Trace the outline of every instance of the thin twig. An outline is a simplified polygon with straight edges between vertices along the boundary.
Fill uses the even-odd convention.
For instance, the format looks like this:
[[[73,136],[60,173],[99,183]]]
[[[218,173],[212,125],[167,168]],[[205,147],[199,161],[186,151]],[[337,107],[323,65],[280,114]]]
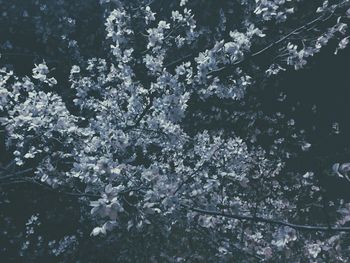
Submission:
[[[178,59],[171,62],[170,62],[163,67],[166,68],[167,68],[177,64],[178,63],[183,61],[188,58],[192,56],[192,54],[188,54]]]

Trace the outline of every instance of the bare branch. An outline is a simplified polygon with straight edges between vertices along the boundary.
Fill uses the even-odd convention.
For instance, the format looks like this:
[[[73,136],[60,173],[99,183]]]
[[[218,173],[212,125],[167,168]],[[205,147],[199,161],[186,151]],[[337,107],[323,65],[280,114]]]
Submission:
[[[24,170],[22,170],[15,172],[11,172],[9,171],[5,168],[1,167],[0,169],[4,171],[7,175],[1,176],[0,176],[0,180],[9,179],[14,177],[18,175],[21,175],[26,173],[34,171],[33,170],[33,168],[29,168]],[[4,173],[0,173],[0,175],[1,175]]]

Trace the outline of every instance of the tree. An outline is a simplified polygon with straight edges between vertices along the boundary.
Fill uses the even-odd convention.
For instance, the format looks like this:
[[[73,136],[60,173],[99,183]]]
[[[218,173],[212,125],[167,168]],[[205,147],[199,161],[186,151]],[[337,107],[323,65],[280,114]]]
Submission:
[[[349,262],[349,205],[340,199],[326,204],[314,172],[301,173],[286,169],[287,160],[309,150],[311,144],[306,141],[304,133],[278,113],[270,117],[259,108],[259,91],[277,79],[282,72],[303,69],[309,60],[328,44],[338,46],[332,51],[339,54],[348,44],[349,1],[328,1],[312,3],[275,0],[237,1],[170,1],[118,1],[100,0],[99,15],[87,18],[86,24],[104,21],[90,32],[86,39],[101,41],[97,49],[84,42],[84,35],[74,36],[75,20],[69,16],[81,4],[77,2],[40,3],[40,8],[48,14],[56,13],[62,24],[58,27],[44,15],[35,16],[35,32],[41,36],[40,44],[48,47],[42,59],[37,59],[30,78],[14,74],[18,62],[11,63],[11,56],[27,52],[23,46],[16,53],[4,51],[3,56],[7,64],[1,71],[0,83],[2,123],[8,157],[3,166],[0,181],[7,187],[22,182],[39,185],[62,195],[75,196],[80,200],[76,205],[81,211],[81,224],[88,222],[93,241],[118,249],[106,261],[135,262],[260,262],[304,262]],[[74,249],[85,236],[81,230],[79,235],[68,236],[46,245],[55,257],[69,251],[64,261],[74,261],[78,257]],[[335,174],[347,180],[347,164],[333,166]],[[32,225],[41,225],[34,214],[27,223],[30,234]],[[88,0],[82,7],[82,14],[95,4]],[[11,9],[25,11],[21,3],[14,3]],[[267,146],[263,142],[264,135],[273,139]],[[14,28],[24,22],[13,21]],[[57,75],[51,63],[59,68]],[[266,122],[268,127],[260,127],[261,122]],[[62,43],[50,43],[61,38]],[[138,247],[146,250],[134,252]],[[216,126],[220,121],[227,125]]]

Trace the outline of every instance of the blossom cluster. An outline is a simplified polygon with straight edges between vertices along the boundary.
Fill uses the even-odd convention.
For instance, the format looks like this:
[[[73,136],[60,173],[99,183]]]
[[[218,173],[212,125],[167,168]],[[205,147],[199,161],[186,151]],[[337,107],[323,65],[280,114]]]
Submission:
[[[45,61],[35,64],[31,77],[17,77],[11,70],[4,68],[0,70],[0,97],[1,125],[5,128],[7,148],[13,156],[15,171],[33,170],[31,179],[54,189],[64,189],[82,197],[82,205],[91,207],[90,214],[95,224],[91,231],[91,236],[104,236],[112,233],[126,239],[134,234],[146,233],[153,226],[157,226],[164,236],[176,235],[179,223],[186,232],[200,233],[205,232],[216,257],[223,262],[230,262],[237,247],[249,254],[254,253],[263,260],[282,261],[295,250],[296,261],[304,259],[297,253],[303,251],[311,261],[322,255],[326,258],[338,253],[345,259],[349,259],[349,248],[342,242],[341,235],[320,234],[300,235],[296,227],[279,224],[267,225],[278,220],[300,222],[312,208],[302,206],[304,201],[323,200],[313,172],[302,174],[284,174],[285,159],[289,157],[289,153],[279,154],[285,140],[279,132],[269,127],[265,133],[276,136],[267,150],[256,142],[263,129],[254,126],[262,112],[233,113],[230,117],[236,125],[249,119],[245,136],[239,136],[235,126],[228,129],[195,129],[206,120],[204,111],[194,115],[196,103],[208,103],[212,100],[217,100],[217,119],[224,119],[220,107],[226,102],[248,104],[247,93],[251,87],[288,68],[300,69],[306,65],[307,59],[317,53],[332,39],[340,40],[337,52],[348,45],[347,18],[341,16],[320,32],[317,21],[332,19],[337,12],[344,12],[347,0],[330,7],[325,2],[317,11],[321,17],[275,39],[271,34],[274,29],[268,28],[268,22],[279,26],[295,13],[292,1],[274,0],[242,1],[242,6],[249,6],[247,18],[240,23],[245,27],[223,26],[220,33],[223,37],[202,45],[211,29],[196,22],[190,1],[179,1],[175,10],[170,10],[168,19],[161,17],[160,10],[153,10],[151,2],[136,8],[124,1],[100,1],[100,5],[105,9],[105,56],[90,58],[71,67],[68,75],[72,96],[66,99],[59,90],[60,85],[53,76],[54,72]],[[55,256],[61,255],[66,248],[75,246],[77,238],[73,235],[50,243]],[[339,201],[337,224],[342,225],[349,221],[349,206]],[[256,66],[254,59],[268,51],[277,56]],[[299,139],[302,133],[295,132],[294,120],[289,120],[286,125],[292,133],[291,137]],[[303,48],[288,37],[298,35],[311,34],[310,40],[298,39]],[[301,150],[308,151],[312,145],[300,139]],[[244,222],[246,218],[257,221],[253,225]],[[187,120],[195,115],[193,123]],[[222,22],[225,15],[221,10]]]

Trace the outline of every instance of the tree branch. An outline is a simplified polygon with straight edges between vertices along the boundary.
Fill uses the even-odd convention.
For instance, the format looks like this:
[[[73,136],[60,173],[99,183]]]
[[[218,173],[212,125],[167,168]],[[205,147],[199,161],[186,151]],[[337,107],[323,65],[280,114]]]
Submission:
[[[142,120],[151,108],[153,104],[153,96],[151,96],[148,104],[144,109],[141,114],[137,117],[134,123],[134,124],[131,125],[126,127],[126,130],[129,130],[138,126]]]
[[[221,71],[230,69],[232,67],[239,65],[243,63],[249,59],[260,55],[269,50],[273,47],[279,44],[294,34],[309,27],[310,26],[323,19],[324,17],[324,13],[316,18],[305,24],[293,30],[279,39],[271,43],[258,51],[257,51],[230,65],[224,66],[218,69],[212,71],[208,73],[208,75],[212,75],[221,72]]]
[[[290,223],[288,222],[271,219],[266,218],[257,216],[251,216],[239,215],[229,214],[217,211],[211,211],[197,208],[193,208],[183,205],[185,207],[191,210],[192,211],[204,214],[215,216],[220,216],[234,219],[243,220],[247,220],[257,222],[261,222],[269,224],[284,226],[287,226],[292,228],[296,230],[305,231],[322,231],[327,232],[325,231],[346,232],[350,232],[350,227],[330,227],[326,226],[308,225],[302,225]]]
[[[18,175],[24,174],[30,172],[34,171],[33,170],[33,168],[29,168],[24,170],[22,170],[15,172],[11,172],[9,171],[5,168],[1,167],[0,169],[6,172],[7,174],[8,175],[0,176],[0,180],[8,179]],[[1,172],[0,175],[2,174]]]
[[[71,196],[79,197],[83,197],[100,198],[100,195],[90,194],[86,193],[74,192],[61,191],[57,189],[55,189],[48,185],[40,182],[34,179],[35,178],[31,178],[25,177],[27,178],[20,178],[20,180],[15,180],[7,182],[1,183],[0,182],[0,186],[3,185],[19,184],[23,183],[27,183],[31,184],[36,185],[42,188],[55,193],[60,194]]]
[[[224,66],[216,70],[211,71],[208,75],[212,75],[212,74],[220,72],[226,69],[230,69],[231,67],[239,65],[243,63],[247,60],[249,59],[260,55],[287,39],[291,36],[303,30],[308,30],[318,22],[320,21],[324,22],[331,18],[334,14],[336,9],[338,9],[342,7],[347,6],[348,1],[346,0],[338,4],[336,8],[330,11],[329,15],[325,17],[326,13],[324,13],[308,22],[305,24],[296,28],[284,36],[277,40],[271,43],[265,47],[243,58],[243,59],[232,64],[227,66]]]

